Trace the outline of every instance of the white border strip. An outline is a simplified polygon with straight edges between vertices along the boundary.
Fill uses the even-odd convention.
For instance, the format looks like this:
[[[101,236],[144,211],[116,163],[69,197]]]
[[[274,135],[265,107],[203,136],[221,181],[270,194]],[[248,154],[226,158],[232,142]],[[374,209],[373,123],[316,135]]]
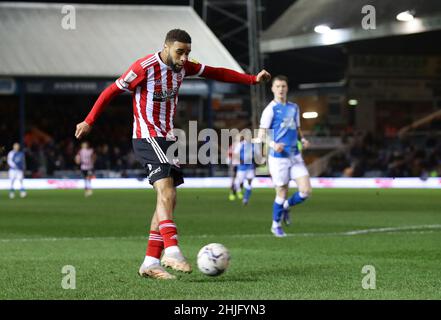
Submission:
[[[408,188],[441,189],[441,178],[429,178],[425,180],[418,178],[320,178],[311,178],[312,188],[351,188],[355,189],[370,188],[384,189],[391,188]],[[55,189],[84,189],[84,180],[80,179],[24,179],[25,188],[29,190],[36,189],[46,190]],[[146,179],[137,179],[133,178],[121,179],[110,179],[92,179],[92,187],[95,189],[139,189],[152,188]],[[231,183],[231,178],[225,177],[213,177],[209,178],[185,178],[185,183],[178,188],[229,188]],[[272,180],[268,177],[256,177],[253,181],[253,188],[273,188]],[[0,179],[0,190],[9,190],[11,182],[7,179]],[[295,182],[291,181],[290,187],[296,187]],[[15,188],[19,188],[17,180]]]

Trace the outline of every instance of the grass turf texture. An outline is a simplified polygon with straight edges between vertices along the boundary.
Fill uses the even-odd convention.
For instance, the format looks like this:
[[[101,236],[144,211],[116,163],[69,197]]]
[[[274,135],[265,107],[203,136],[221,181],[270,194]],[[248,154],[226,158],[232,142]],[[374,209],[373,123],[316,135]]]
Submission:
[[[137,271],[145,252],[147,232],[156,197],[152,190],[95,190],[93,197],[85,199],[81,190],[29,191],[28,198],[9,200],[5,191],[0,193],[0,299],[441,299],[441,228],[441,199],[439,190],[322,190],[315,190],[312,199],[292,210],[293,225],[285,229],[291,236],[281,239],[273,237],[270,231],[273,189],[254,189],[249,205],[244,208],[239,201],[231,202],[227,200],[228,191],[219,189],[179,189],[175,220],[178,226],[181,247],[195,268],[191,275],[181,274],[178,281],[161,281],[138,277]],[[225,274],[213,278],[201,274],[196,268],[196,255],[201,246],[211,242],[219,242],[228,247],[232,256],[231,265]],[[73,265],[76,269],[76,290],[65,290],[61,288],[62,275],[61,270],[64,265]],[[364,275],[361,271],[364,265],[373,265],[376,269],[376,290],[364,290],[361,285]],[[388,230],[363,234],[348,235],[343,232],[372,228],[418,226],[429,225],[418,229]]]

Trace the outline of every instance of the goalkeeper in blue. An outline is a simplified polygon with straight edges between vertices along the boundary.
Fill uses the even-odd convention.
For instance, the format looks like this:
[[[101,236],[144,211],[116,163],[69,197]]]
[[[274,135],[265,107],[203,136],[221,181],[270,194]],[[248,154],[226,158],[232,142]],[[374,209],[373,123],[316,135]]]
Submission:
[[[297,104],[287,101],[288,87],[288,77],[280,75],[273,78],[271,89],[274,95],[274,99],[269,103],[262,113],[260,123],[259,136],[259,140],[267,142],[269,146],[268,165],[270,174],[276,190],[276,196],[273,205],[273,219],[271,228],[271,232],[277,237],[285,237],[286,235],[282,227],[282,219],[287,226],[291,224],[289,208],[302,203],[311,195],[311,186],[309,174],[302,157],[299,147],[298,141],[301,141],[302,148],[307,148],[309,143],[303,136],[300,126],[300,110]],[[289,181],[294,179],[298,187],[298,191],[291,195],[288,194]]]
[[[255,148],[251,140],[251,136],[242,136],[241,142],[236,145],[233,151],[233,159],[238,159],[239,164],[237,168],[237,172],[236,177],[234,182],[236,191],[243,194],[242,204],[246,205],[248,204],[252,191],[252,181],[255,176],[255,164],[256,156],[260,158],[259,148]],[[246,191],[242,192],[242,187]]]

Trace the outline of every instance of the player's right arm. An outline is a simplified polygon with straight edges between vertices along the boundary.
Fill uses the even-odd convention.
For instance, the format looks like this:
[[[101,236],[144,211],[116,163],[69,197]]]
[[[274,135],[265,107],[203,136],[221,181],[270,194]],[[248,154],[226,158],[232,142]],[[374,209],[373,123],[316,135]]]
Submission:
[[[258,137],[259,141],[265,142],[266,143],[277,152],[282,152],[284,148],[284,143],[277,143],[271,139],[269,133],[268,135],[268,131],[271,127],[272,122],[273,118],[273,107],[269,104],[264,110],[262,114],[259,128]]]
[[[95,122],[98,117],[113,98],[117,95],[123,92],[123,90],[119,89],[115,83],[109,86],[101,93],[85,120],[76,126],[75,138],[80,139],[86,135],[91,131],[93,123]]]
[[[85,120],[77,125],[75,135],[76,139],[80,139],[90,132],[94,123],[113,98],[118,95],[126,91],[129,92],[133,91],[145,77],[146,75],[144,70],[140,63],[141,59],[140,59],[133,63],[127,71],[112,84],[109,86],[101,93]]]
[[[238,142],[234,144],[232,150],[232,164],[235,165],[240,164],[240,152],[242,143]]]
[[[16,165],[13,160],[13,153],[12,151],[8,153],[7,160],[8,165],[10,169],[16,169]]]

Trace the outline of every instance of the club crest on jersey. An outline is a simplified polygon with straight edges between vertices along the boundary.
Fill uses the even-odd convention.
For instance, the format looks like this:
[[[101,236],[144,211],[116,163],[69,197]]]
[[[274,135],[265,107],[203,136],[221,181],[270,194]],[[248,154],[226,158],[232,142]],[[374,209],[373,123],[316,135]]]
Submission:
[[[153,94],[153,101],[158,102],[165,102],[165,101],[174,99],[177,94],[178,90],[177,86],[176,88],[162,91],[154,91]]]

